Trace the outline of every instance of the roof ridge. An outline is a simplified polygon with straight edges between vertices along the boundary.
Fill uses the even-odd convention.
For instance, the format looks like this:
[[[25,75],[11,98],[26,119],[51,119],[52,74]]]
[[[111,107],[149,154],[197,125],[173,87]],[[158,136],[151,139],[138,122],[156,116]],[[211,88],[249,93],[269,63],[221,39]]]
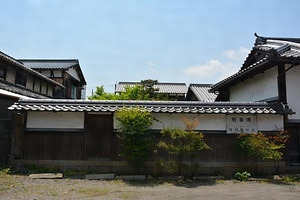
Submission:
[[[254,45],[256,46],[260,44],[264,44],[268,41],[266,40],[271,40],[286,41],[295,43],[299,43],[300,45],[300,38],[292,38],[276,37],[266,37],[260,36],[256,33],[254,33],[254,35],[256,38],[255,44]]]
[[[28,61],[35,62],[53,62],[57,61],[64,62],[68,62],[72,61],[79,62],[79,59],[15,59],[21,62],[23,61],[26,62],[30,62]]]

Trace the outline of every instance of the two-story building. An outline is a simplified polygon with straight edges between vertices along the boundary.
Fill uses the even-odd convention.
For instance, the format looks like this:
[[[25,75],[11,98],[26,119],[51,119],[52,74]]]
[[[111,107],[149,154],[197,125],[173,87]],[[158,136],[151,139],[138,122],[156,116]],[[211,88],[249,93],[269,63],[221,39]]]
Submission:
[[[218,94],[216,101],[245,102],[277,102],[292,110],[294,114],[284,116],[284,128],[290,132],[290,139],[287,148],[286,162],[291,166],[300,166],[300,105],[299,101],[300,97],[300,92],[299,88],[300,82],[300,38],[284,38],[262,37],[255,34],[256,38],[254,46],[239,71],[231,76],[213,85],[212,86],[210,91]]]
[[[67,99],[85,99],[86,95],[86,84],[87,84],[80,66],[79,60],[75,59],[18,59],[18,61],[22,63],[27,67],[38,72],[55,81],[65,86],[65,88],[60,90],[56,90],[54,94],[54,98]]]
[[[65,87],[61,84],[27,67],[22,63],[10,56],[0,51],[0,163],[6,160],[8,156],[10,147],[10,135],[12,126],[11,121],[11,117],[12,113],[6,109],[12,104],[20,99],[44,99],[53,98],[56,90],[63,90]]]

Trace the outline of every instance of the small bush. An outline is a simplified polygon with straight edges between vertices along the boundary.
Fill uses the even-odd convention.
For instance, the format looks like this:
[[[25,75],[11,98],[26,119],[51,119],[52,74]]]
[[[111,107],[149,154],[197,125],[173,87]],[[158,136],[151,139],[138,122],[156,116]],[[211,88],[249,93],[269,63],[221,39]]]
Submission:
[[[235,177],[236,179],[241,181],[245,181],[249,179],[251,175],[249,172],[245,171],[243,172],[236,172]]]

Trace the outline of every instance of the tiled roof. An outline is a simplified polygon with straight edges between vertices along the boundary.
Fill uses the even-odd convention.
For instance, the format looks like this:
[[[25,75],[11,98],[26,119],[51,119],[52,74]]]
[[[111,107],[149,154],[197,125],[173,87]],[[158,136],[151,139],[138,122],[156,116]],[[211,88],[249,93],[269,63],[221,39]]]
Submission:
[[[13,65],[18,67],[24,70],[29,72],[30,73],[43,79],[46,80],[51,83],[60,87],[64,88],[64,86],[57,82],[39,73],[34,70],[27,67],[22,63],[8,55],[0,51],[0,59],[2,59],[8,62],[13,64]]]
[[[67,69],[71,67],[79,64],[79,61],[76,59],[18,59],[18,61],[22,62],[25,66],[34,69]]]
[[[277,60],[281,59],[287,62],[300,63],[300,39],[296,38],[273,38],[261,37],[256,35],[257,37],[255,45],[246,59],[243,65],[239,71],[231,76],[211,86],[211,91],[218,91],[218,89],[226,84],[228,85],[232,81],[233,81],[242,76],[257,69],[260,69],[255,73],[258,73],[264,70],[268,69],[269,66],[265,65],[273,60]],[[264,52],[263,57],[253,63],[248,64],[251,55],[253,55],[258,51]],[[244,79],[239,79],[242,80]]]
[[[43,70],[56,69],[68,69],[72,67],[75,67],[80,78],[84,85],[86,84],[86,81],[80,67],[78,59],[19,59],[17,60],[21,62],[28,68],[34,69],[37,70],[41,69],[39,70],[45,69]]]
[[[49,96],[45,96],[39,93],[34,92],[24,87],[12,84],[8,82],[0,80],[0,89],[6,90],[6,91],[21,95],[27,96],[28,97],[42,99],[49,98]]]
[[[188,88],[185,83],[158,83],[152,87],[159,89],[158,92],[158,93],[169,94],[186,94],[188,90]],[[124,92],[126,86],[132,87],[141,83],[139,82],[119,82],[116,86],[115,93],[117,93]]]
[[[216,94],[212,93],[209,92],[210,87],[211,89],[211,84],[190,84],[189,88],[197,98],[198,101],[205,102],[214,102],[217,96]]]
[[[67,112],[113,112],[124,107],[127,108],[133,107],[142,108],[154,113],[183,113],[206,114],[282,114],[291,113],[291,111],[284,108],[282,104],[255,102],[248,103],[226,102],[218,102],[208,103],[192,101],[123,101],[111,101],[107,100],[103,101],[79,100],[53,100],[48,99],[44,100],[21,100],[8,108],[9,110],[30,111],[49,111],[60,112],[58,111]]]

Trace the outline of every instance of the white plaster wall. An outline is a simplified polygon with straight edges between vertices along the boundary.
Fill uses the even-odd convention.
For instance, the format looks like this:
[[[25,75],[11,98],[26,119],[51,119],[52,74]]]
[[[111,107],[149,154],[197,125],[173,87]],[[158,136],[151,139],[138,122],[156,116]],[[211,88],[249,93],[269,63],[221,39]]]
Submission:
[[[296,113],[292,115],[289,115],[288,118],[291,119],[295,120],[296,119],[300,119],[300,88],[299,90],[300,84],[300,66],[298,65],[299,66],[294,66],[286,72],[286,79],[287,97],[287,101],[290,108]],[[291,65],[287,65],[286,68],[287,68]]]
[[[267,114],[263,114],[261,115],[257,115],[257,125],[258,131],[271,131],[279,129],[283,129],[283,116],[281,115]]]
[[[50,77],[51,71],[49,70],[42,70],[41,73],[42,74],[48,77]]]
[[[54,77],[62,77],[62,71],[60,70],[53,70]]]
[[[80,81],[80,79],[77,72],[74,68],[69,68],[67,71],[67,73],[77,80]]]
[[[226,129],[226,115],[222,114],[203,114],[199,115],[195,114],[176,114],[160,113],[156,113],[151,115],[160,122],[154,121],[154,123],[150,128],[154,130],[160,130],[164,128],[184,128],[185,126],[182,120],[182,117],[184,117],[191,121],[198,117],[199,121],[199,125],[194,129],[197,130],[221,130],[225,131]],[[119,124],[118,122],[114,117],[114,128],[118,128]]]
[[[270,98],[276,97],[278,96],[277,77],[278,71],[277,67],[274,67],[268,70],[267,70],[263,73],[257,75],[252,78],[250,78],[230,88],[230,101],[240,101],[244,102],[259,101]]]
[[[27,114],[27,119],[26,128],[77,128],[84,128],[84,112],[30,112],[30,110]]]

